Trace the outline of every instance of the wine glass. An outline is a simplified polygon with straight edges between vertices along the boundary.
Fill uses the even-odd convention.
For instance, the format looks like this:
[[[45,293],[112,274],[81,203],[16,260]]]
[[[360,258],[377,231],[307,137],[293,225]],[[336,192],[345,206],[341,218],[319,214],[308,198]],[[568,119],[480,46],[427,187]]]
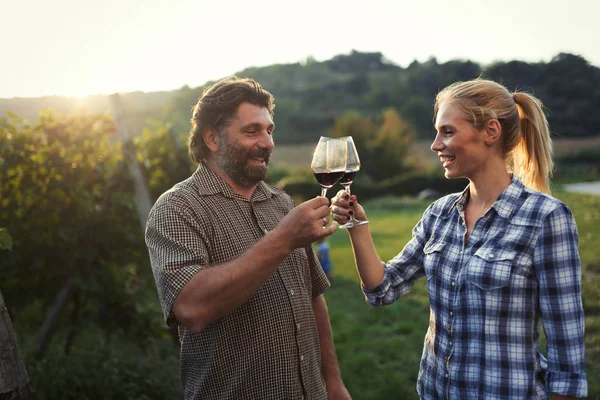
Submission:
[[[327,190],[337,183],[344,175],[346,170],[347,150],[348,146],[344,140],[321,136],[313,155],[311,167],[316,179],[321,187],[321,197],[325,197]]]
[[[351,194],[350,187],[354,180],[357,173],[360,169],[360,160],[352,137],[350,136],[340,138],[346,143],[347,149],[347,157],[345,173],[339,181],[349,195]],[[347,229],[368,223],[368,220],[361,221],[357,220],[353,214],[352,214],[349,221],[345,224],[339,227]]]

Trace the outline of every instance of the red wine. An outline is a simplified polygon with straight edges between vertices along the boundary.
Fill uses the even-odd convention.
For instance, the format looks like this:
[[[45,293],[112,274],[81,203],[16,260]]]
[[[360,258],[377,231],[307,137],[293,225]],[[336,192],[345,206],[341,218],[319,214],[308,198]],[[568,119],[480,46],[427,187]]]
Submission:
[[[349,171],[344,174],[340,181],[340,184],[344,185],[344,184],[348,185],[352,184],[355,178],[357,171]]]
[[[320,185],[324,188],[330,188],[334,185],[343,177],[345,173],[343,170],[338,172],[330,172],[314,173],[316,179]]]

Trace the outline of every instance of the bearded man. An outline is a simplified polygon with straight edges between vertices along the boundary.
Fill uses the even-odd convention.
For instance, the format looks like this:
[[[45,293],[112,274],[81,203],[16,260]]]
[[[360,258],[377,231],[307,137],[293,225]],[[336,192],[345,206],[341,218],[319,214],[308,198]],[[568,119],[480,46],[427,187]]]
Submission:
[[[181,378],[185,399],[350,399],[349,395],[341,379],[334,348],[327,310],[323,297],[329,283],[312,249],[312,242],[335,232],[337,222],[329,224],[329,200],[318,196],[295,207],[286,193],[265,183],[269,159],[274,147],[274,97],[254,80],[231,77],[220,81],[206,89],[194,108],[189,143],[190,157],[200,164],[193,175],[163,194],[154,205],[147,221],[146,239],[157,289],[167,325],[179,327]]]

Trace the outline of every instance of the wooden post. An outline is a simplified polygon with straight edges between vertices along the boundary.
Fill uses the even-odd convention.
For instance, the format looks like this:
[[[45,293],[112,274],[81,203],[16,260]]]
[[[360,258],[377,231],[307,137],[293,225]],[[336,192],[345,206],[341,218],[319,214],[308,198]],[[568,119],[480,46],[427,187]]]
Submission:
[[[13,326],[1,291],[0,292],[0,400],[17,399],[29,399],[29,378],[24,364],[20,355]],[[0,227],[0,251],[12,249],[12,239],[5,228]]]
[[[0,399],[29,399],[29,393],[28,386],[29,378],[25,366],[20,356],[15,333],[1,291],[0,292]]]
[[[112,110],[117,129],[122,141],[125,146],[125,155],[129,173],[134,182],[135,192],[135,197],[139,221],[143,231],[145,230],[146,222],[153,203],[141,169],[138,163],[136,156],[127,144],[130,137],[129,131],[126,124],[124,112],[119,94],[117,93],[110,96]]]

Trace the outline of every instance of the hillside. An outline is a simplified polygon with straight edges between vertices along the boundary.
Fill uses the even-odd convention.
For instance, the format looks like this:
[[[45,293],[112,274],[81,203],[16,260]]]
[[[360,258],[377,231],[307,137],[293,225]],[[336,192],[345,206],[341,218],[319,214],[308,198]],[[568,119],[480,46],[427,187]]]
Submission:
[[[332,128],[335,120],[349,110],[357,110],[366,116],[377,118],[384,109],[392,107],[414,126],[419,138],[428,139],[432,131],[432,105],[436,92],[453,82],[482,76],[502,82],[511,90],[516,88],[532,92],[542,99],[549,112],[549,122],[556,137],[575,138],[598,136],[600,95],[600,69],[577,55],[561,53],[547,63],[527,63],[519,61],[501,62],[485,66],[466,60],[454,60],[439,64],[435,58],[422,63],[415,61],[406,68],[390,63],[382,53],[362,53],[354,51],[322,62],[309,59],[303,63],[279,64],[239,71],[236,75],[254,78],[275,95],[276,103],[277,142],[287,144],[313,142]],[[160,120],[171,125],[176,132],[186,132],[189,128],[190,109],[202,93],[203,86],[193,88],[186,86],[176,90],[163,92],[137,92],[121,94],[131,132],[139,134],[150,118]],[[0,116],[9,111],[26,118],[34,119],[42,109],[51,108],[60,113],[73,112],[82,107],[92,112],[110,112],[107,96],[89,96],[82,99],[59,97],[47,97],[27,99],[0,99]]]

